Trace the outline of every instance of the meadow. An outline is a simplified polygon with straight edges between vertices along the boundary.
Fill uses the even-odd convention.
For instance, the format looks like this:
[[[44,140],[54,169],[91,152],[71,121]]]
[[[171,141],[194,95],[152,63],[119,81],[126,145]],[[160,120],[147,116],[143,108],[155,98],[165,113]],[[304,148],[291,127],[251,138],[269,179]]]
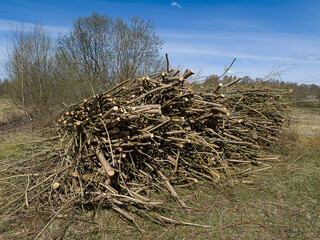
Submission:
[[[144,232],[140,232],[114,211],[104,209],[96,210],[84,210],[76,215],[64,214],[59,215],[46,230],[41,239],[320,239],[320,220],[319,216],[320,208],[320,161],[320,113],[315,107],[311,110],[304,108],[292,108],[292,122],[281,138],[281,143],[277,144],[270,149],[270,155],[276,158],[272,161],[268,161],[269,167],[261,171],[253,172],[241,181],[235,179],[222,182],[218,184],[200,183],[190,188],[177,188],[178,194],[182,196],[193,209],[189,214],[176,205],[169,201],[166,210],[167,216],[179,221],[162,226],[143,219],[137,219],[137,223]],[[7,161],[18,160],[29,154],[30,147],[36,147],[36,142],[46,137],[38,131],[26,127],[13,131],[3,131],[0,135],[0,159],[2,163],[0,169],[0,196],[4,197],[8,188],[4,179],[1,178]],[[32,239],[41,230],[42,212],[27,221],[23,218],[18,218],[0,225],[0,239]],[[19,110],[12,106],[8,100],[2,98],[0,114],[3,122],[6,118],[8,110],[12,115],[19,114]],[[182,225],[180,221],[190,223],[210,225],[212,228]]]

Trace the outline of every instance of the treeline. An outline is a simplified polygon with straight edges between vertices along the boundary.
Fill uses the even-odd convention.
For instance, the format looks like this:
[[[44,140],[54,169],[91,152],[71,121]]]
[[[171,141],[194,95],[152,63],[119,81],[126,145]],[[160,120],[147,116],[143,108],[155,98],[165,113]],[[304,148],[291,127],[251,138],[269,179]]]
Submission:
[[[8,53],[5,68],[6,78],[0,82],[0,95],[8,94],[16,104],[22,108],[30,120],[44,120],[52,117],[62,107],[89,97],[126,79],[158,71],[164,71],[166,65],[159,53],[164,43],[156,33],[155,25],[149,20],[145,20],[134,17],[130,21],[94,13],[88,16],[75,19],[71,28],[65,33],[53,38],[43,27],[36,25],[31,29],[26,29],[23,24],[12,32],[11,44],[8,49]],[[295,99],[315,98],[320,99],[320,87],[314,84],[310,85],[272,81],[267,83],[282,88],[289,88],[293,90],[291,97]],[[235,76],[224,76],[221,80],[216,74],[205,79],[203,85],[207,87],[215,87],[219,82],[226,83],[236,80]],[[264,80],[244,77],[237,85],[263,82]]]
[[[293,100],[300,100],[309,99],[320,100],[320,86],[313,84],[307,85],[309,84],[301,84],[276,80],[272,79],[267,79],[269,80],[258,78],[254,79],[247,76],[243,77],[241,81],[237,83],[237,86],[263,83],[277,88],[286,89],[291,89],[292,93],[287,97]],[[230,76],[226,75],[221,79],[216,75],[211,75],[204,80],[203,85],[207,87],[213,87],[217,86],[220,82],[224,83],[228,83],[238,78],[235,76]]]
[[[159,54],[164,42],[157,35],[153,23],[149,20],[147,21],[134,17],[128,22],[122,19],[94,13],[92,15],[75,19],[71,28],[68,32],[60,34],[57,38],[53,38],[43,27],[36,25],[31,29],[26,29],[23,24],[13,31],[5,68],[7,78],[0,85],[0,94],[7,94],[23,109],[30,119],[42,120],[51,117],[61,106],[70,104],[89,97],[98,92],[122,81],[143,74],[159,70],[165,65]]]

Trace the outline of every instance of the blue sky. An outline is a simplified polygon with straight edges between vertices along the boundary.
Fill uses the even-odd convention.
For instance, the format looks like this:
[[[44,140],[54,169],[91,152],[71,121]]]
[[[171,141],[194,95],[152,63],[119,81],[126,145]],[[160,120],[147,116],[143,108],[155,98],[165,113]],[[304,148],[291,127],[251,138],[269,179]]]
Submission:
[[[134,16],[152,20],[161,39],[166,41],[162,53],[168,52],[171,64],[190,68],[198,72],[203,76],[211,74],[221,74],[226,66],[230,64],[234,57],[238,58],[230,72],[238,76],[264,77],[271,72],[281,72],[281,78],[285,81],[310,84],[314,83],[320,85],[320,1],[304,0],[241,0],[216,0],[208,1],[204,0],[148,1],[139,0],[133,1],[77,0],[0,0],[0,78],[4,78],[4,65],[7,46],[11,28],[21,21],[30,24],[36,23],[44,26],[50,31],[52,36],[57,36],[59,32],[66,32],[72,25],[72,20],[80,16],[90,15],[93,11],[112,16],[117,16],[128,19]]]

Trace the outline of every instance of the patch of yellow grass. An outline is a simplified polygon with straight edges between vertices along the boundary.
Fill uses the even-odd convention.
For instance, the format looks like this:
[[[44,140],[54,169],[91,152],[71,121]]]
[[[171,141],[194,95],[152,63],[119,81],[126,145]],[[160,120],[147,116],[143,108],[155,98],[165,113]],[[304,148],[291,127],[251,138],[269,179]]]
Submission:
[[[297,134],[298,140],[304,148],[320,148],[320,114],[318,113],[314,113],[304,110],[303,111],[299,111],[295,112],[294,117],[293,128],[296,134]]]

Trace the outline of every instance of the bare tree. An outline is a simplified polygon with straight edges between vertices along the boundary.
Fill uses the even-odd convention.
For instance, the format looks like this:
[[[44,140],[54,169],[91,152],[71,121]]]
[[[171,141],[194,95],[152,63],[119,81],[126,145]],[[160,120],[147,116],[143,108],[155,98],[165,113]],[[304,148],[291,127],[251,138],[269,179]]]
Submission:
[[[9,94],[19,106],[23,109],[30,119],[47,119],[61,103],[70,104],[82,98],[89,97],[93,93],[115,84],[125,79],[160,69],[163,59],[158,56],[163,43],[155,33],[155,28],[151,21],[140,20],[134,16],[128,23],[120,19],[94,13],[86,17],[80,17],[73,22],[73,26],[69,32],[59,37],[54,45],[48,33],[40,26],[35,25],[32,29],[26,29],[23,24],[13,31],[11,44],[9,48],[6,66],[7,77],[9,84]]]
[[[113,34],[115,35],[114,40],[115,41],[112,45],[111,58],[113,65],[112,71],[113,78],[118,78],[122,79],[130,77],[130,73],[134,76],[138,74],[142,74],[155,69],[151,69],[156,67],[156,62],[159,61],[159,51],[163,43],[155,33],[155,28],[150,20],[147,21],[138,19],[137,17],[133,17],[128,25],[121,19],[117,18],[114,23],[114,29]]]
[[[11,45],[8,49],[8,55],[6,65],[6,71],[9,83],[9,93],[15,102],[22,107],[29,117],[30,120],[37,118],[43,119],[48,117],[52,110],[54,103],[52,88],[53,83],[51,75],[52,63],[52,46],[50,36],[45,32],[41,26],[34,25],[33,29],[25,29],[23,24],[14,31],[12,37]]]
[[[146,72],[147,67],[149,71],[159,66],[159,51],[162,47],[163,43],[155,33],[155,28],[151,21],[139,20],[136,16],[128,23],[119,18],[115,18],[95,13],[86,17],[80,17],[74,21],[72,29],[66,34],[59,37],[58,44],[57,62],[70,78],[77,80],[78,87],[74,94],[84,96],[93,94],[91,89],[98,90],[114,84],[124,79]]]

